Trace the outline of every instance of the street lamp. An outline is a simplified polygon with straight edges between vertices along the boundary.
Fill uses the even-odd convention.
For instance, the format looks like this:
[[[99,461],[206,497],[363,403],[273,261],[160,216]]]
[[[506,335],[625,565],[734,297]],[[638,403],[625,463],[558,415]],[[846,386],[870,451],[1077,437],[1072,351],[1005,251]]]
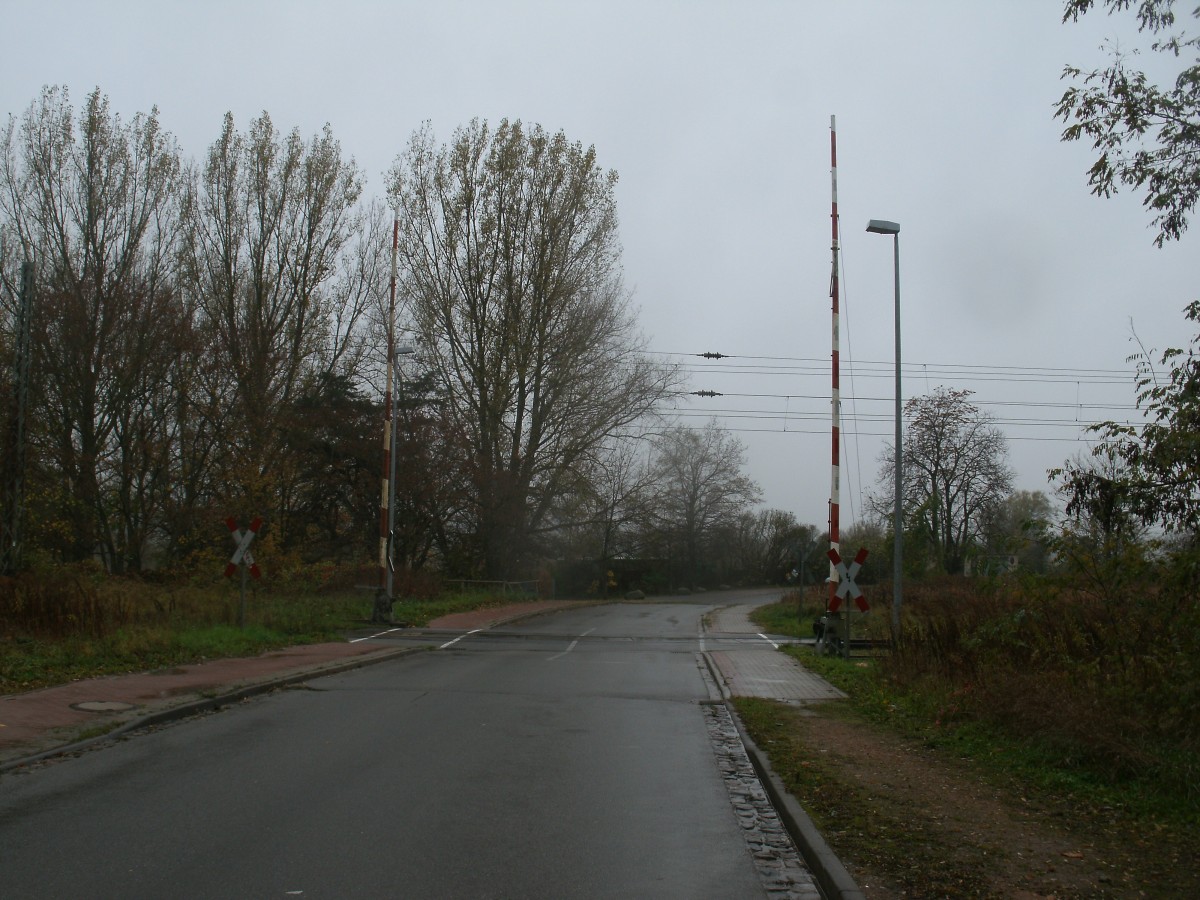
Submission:
[[[869,233],[892,235],[894,239],[895,346],[895,451],[894,544],[894,580],[892,618],[893,637],[898,639],[900,627],[900,613],[902,601],[902,549],[903,543],[902,488],[903,474],[901,388],[901,346],[899,252],[898,238],[900,227],[897,222],[871,219],[866,229]]]
[[[397,389],[393,394],[390,448],[389,458],[388,505],[387,565],[385,590],[389,603],[394,601],[393,585],[394,581],[394,535],[395,513],[395,489],[397,446],[397,424],[399,404],[398,399],[403,384],[400,378],[399,357],[415,354],[416,350],[411,344],[394,348],[396,370],[394,373]]]

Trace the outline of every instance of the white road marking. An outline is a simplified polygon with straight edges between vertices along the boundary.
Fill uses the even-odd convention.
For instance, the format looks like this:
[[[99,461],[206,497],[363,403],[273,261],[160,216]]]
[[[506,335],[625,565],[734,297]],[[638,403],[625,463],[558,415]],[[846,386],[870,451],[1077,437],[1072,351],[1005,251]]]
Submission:
[[[474,629],[438,647],[439,650],[449,647],[468,636],[482,631],[484,629]]]
[[[349,643],[354,643],[381,637],[384,635],[400,630],[398,626],[397,628],[392,628],[366,637],[350,640]]]
[[[779,650],[779,645],[773,641],[765,635],[761,633],[757,633],[758,636],[772,645],[773,649]]]
[[[592,628],[580,635],[580,637],[572,641],[570,645],[563,651],[546,659],[550,661],[556,660],[570,653],[577,645],[580,639],[587,636],[596,629]]]

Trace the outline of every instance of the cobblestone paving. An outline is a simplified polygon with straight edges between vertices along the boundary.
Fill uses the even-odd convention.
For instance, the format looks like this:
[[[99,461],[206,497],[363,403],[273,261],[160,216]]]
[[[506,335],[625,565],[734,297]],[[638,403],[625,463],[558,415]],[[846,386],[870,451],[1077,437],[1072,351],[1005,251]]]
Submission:
[[[815,882],[768,798],[751,763],[727,708],[722,704],[705,705],[705,716],[714,751],[745,839],[768,897],[778,900],[820,900],[821,896]]]

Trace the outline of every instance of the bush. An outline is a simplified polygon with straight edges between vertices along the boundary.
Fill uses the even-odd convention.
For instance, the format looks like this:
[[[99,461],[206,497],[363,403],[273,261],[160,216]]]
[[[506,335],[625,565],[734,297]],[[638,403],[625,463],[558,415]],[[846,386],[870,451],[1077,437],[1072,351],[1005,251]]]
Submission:
[[[914,586],[906,592],[904,629],[892,655],[882,663],[882,674],[903,691],[943,697],[940,722],[973,719],[1042,745],[1067,766],[1084,766],[1114,780],[1154,777],[1193,798],[1200,797],[1196,760],[1200,760],[1200,612],[1194,602],[1182,604],[1162,589],[1144,588],[1117,597],[1100,595],[1069,582],[1004,580],[991,582],[950,579]]]

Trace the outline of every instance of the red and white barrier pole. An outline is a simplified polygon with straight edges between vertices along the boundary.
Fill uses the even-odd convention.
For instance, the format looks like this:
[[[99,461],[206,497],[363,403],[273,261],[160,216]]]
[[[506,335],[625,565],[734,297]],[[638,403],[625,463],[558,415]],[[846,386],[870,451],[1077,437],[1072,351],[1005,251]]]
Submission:
[[[390,539],[389,518],[389,481],[391,472],[392,436],[392,418],[393,412],[392,397],[394,386],[395,322],[399,221],[394,219],[393,225],[391,270],[387,330],[386,367],[386,386],[383,401],[383,456],[379,538],[379,578],[375,616],[377,620],[386,618],[390,611],[390,597],[387,597],[388,553]]]
[[[840,549],[840,396],[839,369],[840,338],[839,329],[839,231],[837,185],[836,130],[836,116],[831,116],[832,254],[831,292],[832,308],[832,376],[831,409],[832,460],[829,511],[830,552],[837,553]],[[837,609],[834,603],[839,577],[836,567],[831,563],[828,582],[829,586],[827,608]]]

